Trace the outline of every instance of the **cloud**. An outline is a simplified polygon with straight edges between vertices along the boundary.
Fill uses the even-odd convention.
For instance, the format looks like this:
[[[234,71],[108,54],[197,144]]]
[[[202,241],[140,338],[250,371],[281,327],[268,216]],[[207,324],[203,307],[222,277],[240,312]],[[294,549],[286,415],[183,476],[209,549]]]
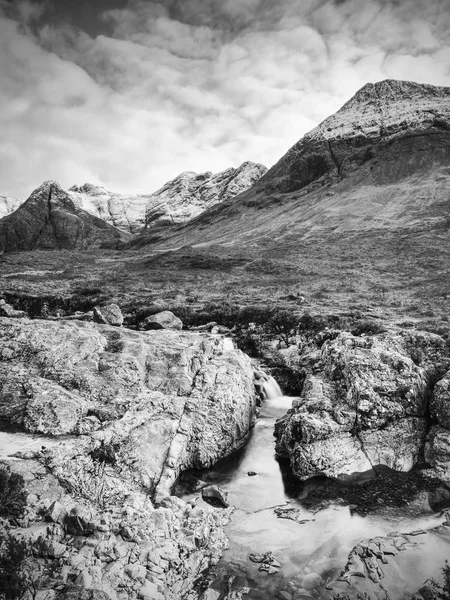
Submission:
[[[449,49],[450,13],[446,0],[289,0],[167,0],[152,1],[130,0],[121,8],[102,12],[98,19],[105,24],[105,30],[92,37],[69,22],[56,24],[45,17],[50,0],[44,6],[22,0],[19,10],[6,12],[4,0],[0,0],[4,11],[0,23],[0,73],[2,77],[0,125],[3,133],[0,146],[2,193],[24,196],[45,178],[56,178],[65,186],[92,180],[118,191],[152,191],[183,170],[219,170],[251,159],[271,166],[301,136],[334,111],[367,82],[390,78],[407,79],[450,86]]]

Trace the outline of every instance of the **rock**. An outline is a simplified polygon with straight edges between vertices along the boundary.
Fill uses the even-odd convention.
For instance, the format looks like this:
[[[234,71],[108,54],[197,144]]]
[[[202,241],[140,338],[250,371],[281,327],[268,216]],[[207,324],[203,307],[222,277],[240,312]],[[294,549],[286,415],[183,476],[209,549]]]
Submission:
[[[140,324],[140,329],[148,330],[169,329],[178,330],[182,330],[183,324],[181,320],[177,317],[170,311],[162,311],[162,312],[149,316]]]
[[[34,380],[29,383],[29,395],[23,419],[23,424],[30,432],[57,435],[62,435],[76,431],[86,410],[87,404],[75,394],[66,390],[62,386],[42,378],[41,380]]]
[[[438,426],[436,426],[431,428],[428,434],[425,445],[425,460],[435,469],[441,477],[447,480],[450,480],[450,430]]]
[[[204,501],[214,506],[226,508],[230,505],[228,501],[228,494],[215,485],[209,485],[209,486],[202,488],[202,497]]]
[[[248,471],[247,475],[250,477],[256,476],[257,474],[256,472],[252,471]]]
[[[66,508],[61,504],[57,501],[54,501],[49,508],[45,517],[45,519],[52,522],[57,523],[63,526],[65,525],[68,514]]]
[[[15,318],[22,318],[28,316],[26,312],[21,310],[16,310],[9,304],[3,299],[0,299],[0,316],[4,317]]]
[[[174,179],[168,182],[156,192],[149,197],[145,217],[147,230],[156,226],[166,226],[186,222],[212,206],[230,199],[252,186],[267,170],[263,165],[245,161],[238,169],[230,168],[215,174],[209,172],[198,174],[191,172],[184,172]]]
[[[76,206],[69,194],[64,191],[55,181],[46,181],[32,193],[30,197],[12,213],[0,219],[0,246],[6,252],[17,251],[67,249],[81,249],[105,247],[115,248],[119,242],[126,239],[125,235],[98,217],[93,216]]]
[[[415,463],[423,446],[426,428],[426,416],[430,377],[436,367],[436,362],[443,359],[445,352],[441,338],[432,334],[391,332],[362,337],[343,332],[334,339],[326,340],[322,347],[319,366],[315,368],[316,374],[307,375],[301,398],[296,401],[286,417],[278,422],[276,428],[278,454],[289,456],[296,477],[304,479],[318,475],[333,477],[371,469],[375,465],[382,464],[398,470],[409,470]],[[424,355],[434,357],[431,364],[425,360],[419,367],[413,360],[410,353],[417,354],[418,348],[424,348]]]
[[[93,310],[93,317],[94,321],[98,323],[105,324],[118,327],[122,326],[124,318],[122,313],[118,305],[113,303],[101,306],[95,306]]]
[[[448,371],[443,378],[439,381],[435,385],[430,403],[430,408],[432,416],[436,418],[439,424],[443,427],[450,430],[450,371]]]

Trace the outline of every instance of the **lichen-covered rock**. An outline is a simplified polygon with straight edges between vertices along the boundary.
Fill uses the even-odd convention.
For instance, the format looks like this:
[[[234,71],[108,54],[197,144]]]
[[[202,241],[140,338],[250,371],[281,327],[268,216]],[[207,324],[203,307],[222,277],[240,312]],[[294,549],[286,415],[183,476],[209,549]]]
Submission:
[[[425,459],[438,473],[442,477],[450,480],[450,430],[439,426],[436,426],[431,428],[428,434],[425,446]]]
[[[315,366],[316,373],[307,376],[301,398],[293,403],[293,408],[277,426],[277,452],[290,457],[292,467],[297,477],[306,478],[321,474],[331,476],[366,470],[377,464],[383,464],[398,470],[409,470],[417,460],[425,439],[427,401],[437,366],[445,371],[448,360],[444,340],[430,333],[392,332],[371,336],[359,337],[345,332],[323,344],[319,364]],[[426,358],[433,354],[433,362]]]
[[[21,310],[16,310],[8,303],[4,299],[0,299],[0,316],[4,317],[15,318],[20,318],[28,316],[26,312]]]
[[[144,319],[140,326],[141,329],[146,330],[171,329],[176,330],[182,330],[183,326],[181,319],[180,319],[170,311],[166,310],[149,316]]]

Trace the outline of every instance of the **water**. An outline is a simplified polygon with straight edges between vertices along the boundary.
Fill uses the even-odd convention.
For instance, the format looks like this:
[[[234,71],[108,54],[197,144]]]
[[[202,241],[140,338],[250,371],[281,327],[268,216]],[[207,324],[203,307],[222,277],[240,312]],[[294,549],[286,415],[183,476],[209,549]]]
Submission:
[[[25,454],[40,451],[44,445],[46,447],[59,443],[59,439],[37,434],[30,434],[15,426],[6,421],[0,420],[0,459],[4,459],[12,457],[17,453]]]
[[[276,419],[282,417],[291,406],[293,399],[272,393],[276,388],[272,387],[267,400],[262,406],[260,416],[244,449],[221,461],[208,471],[196,474],[203,480],[218,485],[227,492],[230,503],[236,507],[230,523],[224,529],[230,541],[230,548],[225,552],[217,569],[217,579],[212,587],[223,589],[232,578],[251,589],[245,599],[273,600],[280,590],[289,590],[293,598],[301,596],[301,590],[313,590],[316,598],[333,598],[333,593],[325,589],[325,584],[334,582],[345,565],[350,551],[361,540],[395,531],[409,532],[420,528],[430,529],[442,523],[445,518],[430,511],[415,518],[389,519],[374,515],[364,517],[352,514],[350,506],[332,504],[321,510],[307,509],[301,504],[301,498],[306,495],[309,489],[324,484],[320,478],[304,483],[292,484],[292,478],[284,473],[275,457],[273,432]],[[383,565],[387,577],[383,582],[390,589],[392,600],[417,591],[428,577],[433,576],[438,578],[446,557],[450,557],[450,529],[448,535],[434,533],[421,537],[418,548],[404,552],[397,557],[393,574]],[[282,565],[279,573],[269,575],[258,570],[259,566],[249,559],[249,554],[265,552],[271,550]],[[291,520],[278,518],[274,511],[276,507],[299,509],[303,525]],[[337,584],[345,586],[335,591],[346,591],[347,584]],[[362,591],[366,581],[361,579]],[[185,495],[189,499],[198,494]]]

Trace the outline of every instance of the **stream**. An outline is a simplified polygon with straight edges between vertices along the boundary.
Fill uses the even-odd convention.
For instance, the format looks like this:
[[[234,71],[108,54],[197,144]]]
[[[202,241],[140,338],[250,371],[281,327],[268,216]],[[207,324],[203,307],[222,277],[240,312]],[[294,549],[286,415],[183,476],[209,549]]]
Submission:
[[[450,557],[450,527],[441,527],[439,531],[435,530],[445,519],[442,514],[433,513],[427,506],[412,517],[371,515],[363,517],[351,512],[353,507],[337,502],[322,506],[304,508],[302,501],[309,491],[325,484],[326,478],[316,478],[306,482],[294,481],[287,467],[275,459],[273,430],[275,421],[284,415],[291,406],[293,398],[278,395],[273,387],[268,399],[264,402],[249,440],[243,449],[220,461],[209,470],[191,472],[207,483],[217,485],[228,494],[228,500],[235,509],[225,531],[230,543],[214,573],[211,589],[221,593],[209,597],[268,600],[305,600],[309,598],[332,598],[334,593],[348,590],[348,583],[342,584],[330,591],[345,566],[350,550],[363,539],[384,536],[393,531],[408,532],[420,529],[431,530],[430,534],[418,536],[410,548],[395,557],[394,576],[388,568],[383,583],[389,593],[390,600],[410,598],[430,576],[442,581],[441,572],[445,559]],[[270,550],[281,566],[278,571],[271,574],[259,570],[261,565],[250,560],[250,553],[265,553]],[[278,518],[274,508],[298,508],[301,523],[285,518]],[[366,591],[364,578],[353,577],[351,581],[361,580],[361,591]],[[181,494],[186,500],[199,496],[199,492],[193,494]],[[225,593],[233,590],[238,594],[229,596]],[[383,598],[384,594],[368,597]],[[373,474],[365,474],[365,480]]]

